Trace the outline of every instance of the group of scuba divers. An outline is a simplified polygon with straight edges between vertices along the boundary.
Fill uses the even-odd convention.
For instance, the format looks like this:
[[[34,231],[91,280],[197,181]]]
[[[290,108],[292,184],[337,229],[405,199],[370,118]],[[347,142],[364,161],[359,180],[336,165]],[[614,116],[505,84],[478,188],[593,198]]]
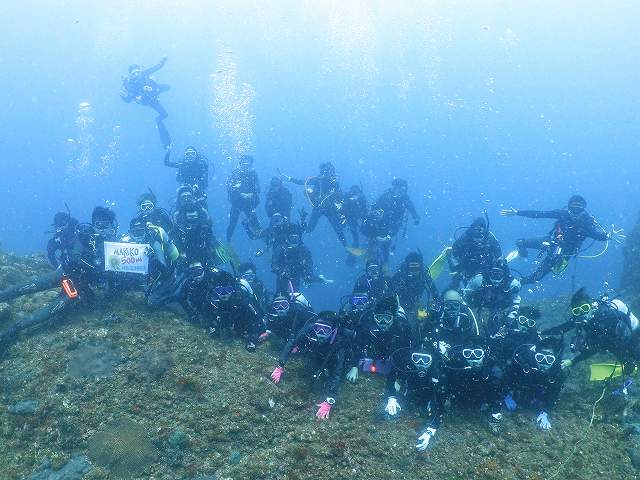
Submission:
[[[549,211],[502,210],[501,215],[554,219],[553,229],[544,237],[518,240],[515,251],[505,256],[484,215],[471,223],[435,261],[428,266],[419,250],[408,253],[392,276],[388,275],[388,258],[409,214],[417,225],[419,217],[408,194],[407,181],[398,178],[369,208],[360,185],[343,192],[333,164],[321,163],[319,173],[304,180],[280,174],[271,179],[264,204],[269,225],[263,226],[257,214],[260,190],[252,156],[242,155],[226,184],[230,209],[225,245],[213,235],[207,195],[210,162],[191,146],[180,159],[171,159],[171,145],[167,144],[164,165],[177,169],[178,189],[172,214],[160,207],[152,191],[139,195],[138,210],[125,235],[119,235],[115,211],[103,206],[94,208],[90,223],[79,223],[69,211],[56,213],[46,255],[56,270],[30,282],[0,290],[0,302],[60,286],[60,294],[44,308],[24,317],[0,332],[0,356],[15,339],[18,332],[61,315],[70,308],[120,294],[137,287],[144,292],[148,304],[179,309],[194,324],[221,338],[241,337],[248,351],[254,351],[262,342],[280,339],[284,346],[270,378],[277,384],[283,380],[291,356],[306,360],[304,371],[321,400],[316,416],[326,420],[336,404],[343,379],[355,383],[361,375],[383,375],[386,379],[384,413],[393,418],[406,408],[425,412],[427,420],[418,433],[415,448],[421,452],[430,446],[448,410],[464,407],[480,410],[492,432],[499,434],[504,410],[532,410],[538,428],[551,429],[550,414],[558,398],[569,367],[596,353],[611,352],[624,370],[622,378],[632,372],[640,358],[640,324],[622,300],[607,297],[595,298],[581,288],[571,298],[570,319],[541,333],[538,327],[541,312],[533,306],[521,306],[521,286],[539,282],[550,272],[558,273],[572,257],[579,255],[584,240],[624,242],[623,230],[606,231],[586,210],[586,200],[577,194],[571,197],[566,208]],[[315,271],[311,252],[302,238],[313,231],[322,216],[330,222],[352,265],[364,258],[364,269],[336,311],[315,312],[301,290],[310,283],[332,283]],[[258,277],[254,263],[236,261],[229,245],[241,215],[249,238],[262,240],[269,251],[276,285],[272,293]],[[148,244],[149,273],[144,276],[106,270],[103,244],[112,241]],[[535,272],[519,279],[508,263],[517,256],[526,257],[529,249],[541,251]],[[286,183],[302,186],[312,208],[309,219],[302,209],[296,222],[292,220],[292,195]],[[434,281],[447,266],[451,279],[440,293]],[[626,396],[630,383],[626,379],[617,393]],[[348,246],[345,231],[351,232],[352,244]],[[360,234],[367,240],[361,249]]]

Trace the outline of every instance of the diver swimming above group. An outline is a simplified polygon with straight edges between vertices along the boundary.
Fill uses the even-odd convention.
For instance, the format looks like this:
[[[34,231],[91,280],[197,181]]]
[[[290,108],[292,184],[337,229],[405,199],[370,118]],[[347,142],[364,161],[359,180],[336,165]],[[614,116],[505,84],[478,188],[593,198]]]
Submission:
[[[287,364],[297,357],[306,361],[303,371],[318,389],[317,419],[329,419],[338,403],[344,379],[353,384],[363,375],[379,374],[385,378],[383,409],[390,418],[412,409],[425,414],[425,422],[417,433],[415,447],[419,452],[428,449],[451,409],[470,408],[483,412],[489,431],[499,435],[504,411],[529,410],[538,429],[552,429],[552,412],[561,392],[568,368],[596,353],[610,352],[617,365],[599,374],[601,378],[621,379],[620,394],[626,395],[631,384],[628,378],[640,361],[640,327],[638,319],[621,299],[590,295],[584,288],[573,294],[566,322],[540,332],[540,310],[522,302],[522,286],[542,281],[548,273],[560,274],[572,258],[580,255],[584,240],[624,242],[622,229],[605,230],[586,210],[586,199],[575,194],[564,209],[545,211],[502,209],[501,215],[556,220],[550,232],[542,237],[518,239],[515,250],[505,256],[486,216],[475,219],[432,263],[426,262],[419,248],[409,251],[394,271],[388,265],[410,217],[417,226],[421,220],[410,197],[408,181],[393,177],[388,189],[369,205],[362,184],[343,190],[334,164],[323,161],[317,174],[301,180],[279,172],[271,178],[264,200],[266,220],[258,214],[262,194],[253,156],[243,154],[226,182],[229,215],[224,244],[214,234],[208,194],[212,164],[191,145],[178,160],[172,159],[173,147],[163,122],[168,117],[157,96],[170,87],[155,83],[149,76],[163,66],[166,59],[148,70],[134,64],[123,85],[122,99],[150,106],[159,114],[156,121],[165,152],[164,165],[176,169],[177,190],[171,212],[162,208],[151,189],[137,197],[137,211],[122,236],[114,210],[97,205],[88,223],[78,221],[69,210],[56,213],[46,255],[54,270],[45,276],[0,290],[0,303],[48,289],[60,288],[58,296],[42,309],[21,318],[0,332],[0,356],[5,355],[21,331],[63,315],[72,309],[93,307],[98,296],[114,300],[133,289],[141,292],[149,305],[176,310],[214,337],[238,337],[251,353],[267,341],[282,347],[270,377],[275,384],[288,380]],[[348,266],[363,265],[352,289],[336,302],[336,310],[315,311],[303,292],[310,283],[334,283],[315,270],[313,253],[304,241],[324,216],[344,249]],[[252,261],[239,262],[230,244],[239,221],[249,238],[265,242],[256,254],[271,253],[272,290],[266,286]],[[104,253],[111,244],[125,244],[114,256],[143,251],[147,263],[143,272],[118,270],[118,263]],[[529,248],[541,251],[537,269],[522,278],[509,265],[517,258],[527,258]],[[301,186],[312,211],[300,208],[293,220],[294,201],[287,184]],[[451,276],[440,291],[436,285],[445,268]]]

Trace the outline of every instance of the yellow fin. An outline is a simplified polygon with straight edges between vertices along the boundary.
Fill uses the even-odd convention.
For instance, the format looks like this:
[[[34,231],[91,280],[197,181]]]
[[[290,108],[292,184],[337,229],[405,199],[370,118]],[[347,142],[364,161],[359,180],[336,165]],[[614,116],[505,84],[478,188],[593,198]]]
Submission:
[[[616,378],[622,376],[623,370],[623,366],[620,364],[612,363],[610,364],[591,364],[590,369],[590,381],[602,381],[611,378]]]
[[[450,254],[452,247],[446,246],[442,251],[439,256],[434,259],[429,268],[428,272],[431,278],[435,280],[439,277],[442,272]]]

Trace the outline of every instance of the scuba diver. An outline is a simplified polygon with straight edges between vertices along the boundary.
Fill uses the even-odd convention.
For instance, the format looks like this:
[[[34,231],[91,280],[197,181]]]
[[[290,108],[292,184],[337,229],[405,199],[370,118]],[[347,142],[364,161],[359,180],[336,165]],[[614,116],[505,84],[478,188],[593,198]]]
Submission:
[[[250,226],[259,225],[258,219],[255,211],[259,201],[260,188],[257,174],[253,167],[253,157],[246,155],[242,155],[239,160],[239,165],[231,174],[227,182],[228,199],[231,204],[229,216],[229,223],[226,234],[227,242],[230,242],[239,218],[241,212],[244,214]]]
[[[404,310],[395,296],[388,296],[381,299],[361,317],[360,323],[357,327],[350,364],[350,368],[347,374],[347,378],[350,382],[356,383],[360,370],[365,373],[380,373],[387,376],[392,366],[390,360],[392,355],[396,350],[409,347],[411,338],[410,329]]]
[[[344,232],[344,226],[346,219],[342,211],[343,203],[343,197],[338,178],[333,164],[329,162],[321,163],[319,168],[320,172],[318,176],[308,178],[307,180],[296,179],[289,176],[282,176],[285,180],[298,185],[304,185],[305,189],[305,195],[313,207],[307,228],[307,232],[313,232],[316,227],[319,220],[322,216],[327,218],[335,232],[341,244],[346,247],[346,240]]]
[[[170,160],[171,148],[167,148],[164,160],[164,164],[169,167],[177,169],[176,179],[180,187],[185,186],[189,186],[193,192],[196,203],[200,204],[203,208],[207,209],[207,198],[206,191],[208,187],[209,165],[208,159],[202,154],[196,151],[195,147],[189,146],[185,150],[182,160],[174,161]]]
[[[355,249],[359,247],[359,231],[361,222],[363,221],[367,214],[367,201],[362,189],[359,185],[353,185],[349,190],[344,197],[342,212],[346,220],[346,224],[351,232],[352,238],[352,245]]]
[[[104,269],[104,241],[115,241],[117,237],[117,220],[114,212],[106,207],[98,206],[92,211],[92,224],[78,224],[75,241],[58,257],[61,262],[57,270],[51,274],[26,284],[6,289],[0,292],[1,301],[7,301],[23,295],[45,290],[60,285],[60,291],[56,298],[43,307],[22,318],[0,333],[0,354],[6,349],[20,331],[43,323],[78,305],[89,303],[95,299],[94,288],[106,287],[113,289],[114,279],[106,275]],[[62,220],[62,216],[57,214],[58,220]]]
[[[558,399],[566,377],[561,367],[560,360],[562,353],[561,342],[543,341],[539,339],[535,342],[522,344],[515,348],[511,361],[507,363],[503,383],[506,389],[504,403],[508,411],[515,411],[519,405],[534,409],[538,412],[535,421],[537,427],[543,430],[548,430],[552,428],[549,414]]]
[[[270,218],[270,223],[268,227],[262,228],[257,224],[251,224],[246,219],[242,223],[249,238],[253,240],[262,239],[265,243],[267,249],[271,249],[274,253],[285,247],[287,236],[292,232],[298,233],[304,231],[305,225],[305,212],[301,211],[301,220],[297,224],[290,222],[290,219],[278,212],[274,213]],[[258,249],[254,255],[260,256],[264,253],[264,249]]]
[[[420,219],[412,201],[408,194],[408,185],[406,180],[399,178],[394,178],[392,182],[391,188],[386,191],[378,198],[373,207],[374,210],[382,210],[384,223],[389,226],[392,237],[396,237],[403,225],[406,221],[407,213],[412,216],[415,225],[420,224]]]
[[[367,293],[366,294],[369,300],[374,303],[388,294],[391,287],[389,278],[384,273],[382,266],[374,259],[371,258],[367,260],[364,271],[358,276],[354,285],[353,292]]]
[[[140,221],[145,223],[149,222],[155,225],[162,227],[167,234],[171,234],[173,227],[173,221],[170,214],[164,209],[157,206],[157,196],[150,190],[138,196],[136,203],[138,208],[137,213],[130,223],[131,224],[136,223]]]
[[[434,303],[431,309],[430,322],[423,322],[419,324],[420,329],[415,337],[423,342],[425,338],[438,345],[443,354],[453,345],[457,345],[476,342],[481,335],[480,329],[476,318],[472,310],[464,301],[461,295],[456,290],[447,290],[443,295],[441,302]]]
[[[327,279],[322,275],[316,275],[314,271],[314,266],[311,252],[302,240],[302,228],[294,224],[289,224],[290,227],[286,236],[284,245],[273,252],[271,267],[272,272],[277,276],[275,292],[299,291],[301,284],[319,283],[326,284],[333,283],[333,281]]]
[[[506,209],[499,212],[503,216],[520,216],[530,218],[543,218],[556,220],[550,232],[546,236],[527,239],[522,238],[516,241],[517,251],[508,256],[509,261],[517,256],[524,258],[528,257],[528,249],[535,249],[540,251],[540,255],[544,257],[540,264],[534,272],[522,279],[522,285],[534,283],[539,281],[550,272],[558,274],[566,269],[570,257],[579,255],[585,239],[590,238],[596,241],[608,242],[612,240],[619,244],[624,242],[625,237],[623,229],[616,229],[614,225],[611,232],[607,233],[601,225],[586,210],[587,202],[581,195],[574,195],[569,199],[567,209],[562,209],[546,211]]]
[[[544,332],[549,333],[565,332],[573,328],[577,331],[571,345],[574,356],[562,361],[563,369],[586,359],[597,353],[609,352],[615,356],[617,362],[623,365],[623,372],[630,375],[640,363],[640,322],[625,303],[618,299],[610,300],[606,297],[599,299],[592,298],[583,287],[573,295],[571,302],[572,320]]]
[[[487,420],[490,431],[496,435],[500,433],[503,416],[501,412],[502,398],[502,388],[501,383],[502,371],[495,359],[491,356],[482,338],[479,336],[469,339],[460,344],[448,345],[444,349],[442,343],[438,344],[443,360],[443,370],[448,386],[449,398],[454,405],[462,406],[487,407]]]
[[[486,309],[489,314],[487,325],[490,335],[496,334],[499,326],[497,320],[505,315],[507,319],[513,320],[517,318],[521,300],[520,293],[521,285],[519,280],[513,277],[507,263],[503,258],[499,258],[490,268],[472,277],[463,288],[465,299],[470,306],[475,309],[478,316]]]
[[[255,264],[251,262],[243,262],[238,265],[237,270],[238,278],[245,281],[249,284],[261,310],[265,311],[270,304],[269,298],[269,294],[265,285],[264,282],[257,277],[257,269]]]
[[[401,403],[406,407],[410,405],[415,409],[424,410],[430,420],[418,430],[418,437],[414,448],[419,451],[425,451],[430,445],[443,420],[447,395],[446,386],[446,379],[442,373],[440,355],[429,342],[424,342],[414,346],[397,350],[392,354],[391,361],[393,367],[386,379],[385,412],[391,417],[397,416],[402,409]],[[400,385],[400,391],[396,392],[396,384]]]
[[[276,367],[271,374],[272,381],[277,384],[281,381],[285,366],[292,352],[299,351],[308,359],[304,372],[311,376],[312,387],[316,387],[324,400],[318,406],[316,417],[322,420],[328,419],[331,411],[337,400],[346,358],[351,343],[352,333],[341,326],[336,312],[324,311],[309,319],[294,337],[290,339],[284,347],[280,356]]]
[[[156,306],[179,301],[181,290],[184,285],[186,277],[183,272],[178,268],[179,252],[168,234],[160,225],[156,225],[141,218],[134,218],[131,222],[128,233],[122,240],[132,243],[149,244],[146,254],[149,260],[145,291],[148,304]]]
[[[53,235],[49,240],[47,244],[47,258],[53,268],[59,269],[66,260],[66,256],[70,254],[78,240],[77,233],[78,235],[79,222],[68,212],[57,212],[54,216],[52,227],[54,228]]]
[[[367,239],[367,249],[366,258],[374,261],[382,265],[385,269],[388,264],[389,257],[392,251],[393,231],[390,224],[385,220],[383,209],[372,208],[362,222],[361,231]]]
[[[277,213],[287,218],[291,218],[292,200],[292,194],[283,184],[281,177],[273,177],[270,182],[269,188],[266,193],[265,200],[265,210],[268,217],[270,218]]]
[[[217,335],[229,336],[233,332],[245,339],[245,349],[251,353],[256,350],[260,335],[266,332],[262,321],[263,313],[249,283],[243,279],[236,279],[231,273],[215,268],[205,268],[204,273],[204,279],[198,282],[199,288],[188,288],[187,293],[193,297],[186,299],[185,303],[190,306],[188,311],[193,311],[194,307],[200,313],[199,320],[212,336]]]
[[[502,255],[501,248],[496,238],[488,227],[488,219],[479,217],[475,219],[459,238],[454,241],[450,252],[447,258],[449,265],[449,270],[454,276],[449,287],[456,289],[460,286],[460,283],[466,283],[474,276],[490,268]]]
[[[430,301],[438,298],[438,291],[426,268],[425,268],[422,254],[419,252],[410,252],[405,258],[398,270],[393,276],[391,280],[392,291],[398,296],[400,304],[411,317],[415,316],[420,308],[427,307]],[[425,301],[423,297],[425,293],[428,293],[428,297]]]
[[[197,263],[204,265],[214,262],[214,246],[218,243],[213,234],[211,217],[197,200],[191,187],[184,185],[178,189],[176,208],[173,218],[175,243],[185,264],[190,265]]]
[[[156,123],[162,144],[166,148],[172,143],[168,132],[164,124],[164,120],[168,117],[168,113],[158,100],[158,96],[171,88],[166,84],[159,84],[153,80],[150,76],[165,65],[167,57],[164,57],[159,64],[145,70],[141,65],[134,64],[129,66],[129,75],[122,78],[122,87],[120,93],[121,99],[127,103],[134,101],[139,104],[149,106],[157,112]]]
[[[290,293],[277,293],[274,297],[270,305],[265,318],[266,329],[269,335],[272,333],[287,342],[297,334],[300,330],[315,314],[311,306],[303,294],[295,291]]]

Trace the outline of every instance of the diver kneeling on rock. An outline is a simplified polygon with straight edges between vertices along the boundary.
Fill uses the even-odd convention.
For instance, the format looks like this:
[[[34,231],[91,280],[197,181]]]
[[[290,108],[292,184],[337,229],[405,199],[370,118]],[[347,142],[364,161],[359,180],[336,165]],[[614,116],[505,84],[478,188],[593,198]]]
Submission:
[[[321,381],[322,393],[324,400],[318,406],[316,414],[317,419],[328,419],[331,410],[337,399],[345,364],[345,359],[354,333],[343,328],[336,313],[329,311],[324,311],[310,319],[298,332],[296,336],[288,341],[281,354],[276,367],[271,374],[271,378],[275,384],[280,382],[286,364],[291,354],[299,351],[304,354],[308,361],[305,371],[310,375],[312,382]]]

